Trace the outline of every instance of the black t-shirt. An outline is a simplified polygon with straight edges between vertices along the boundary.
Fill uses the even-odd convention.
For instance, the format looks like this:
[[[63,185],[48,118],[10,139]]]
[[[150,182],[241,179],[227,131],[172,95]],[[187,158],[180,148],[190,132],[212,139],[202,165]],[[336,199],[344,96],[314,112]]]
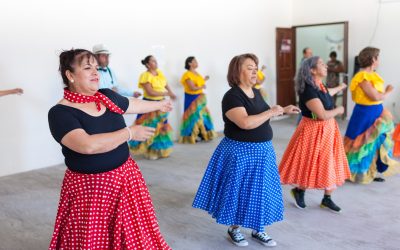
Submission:
[[[306,106],[306,102],[312,99],[317,98],[321,101],[323,105],[325,110],[331,110],[335,108],[332,96],[328,92],[326,93],[325,93],[319,89],[317,89],[312,86],[308,84],[306,84],[304,91],[304,92],[299,95],[299,105],[303,116],[310,118],[313,118],[312,113]]]
[[[272,129],[269,123],[269,120],[264,123],[258,127],[250,130],[245,130],[240,128],[233,122],[226,117],[225,113],[233,108],[240,107],[244,107],[248,115],[254,115],[259,114],[270,109],[268,105],[264,100],[259,90],[253,88],[254,98],[249,98],[243,91],[240,87],[234,85],[224,96],[222,102],[222,106],[223,118],[225,125],[224,132],[225,136],[229,138],[237,141],[252,142],[263,142],[268,141],[272,139],[273,135]]]
[[[74,151],[61,144],[62,138],[69,132],[75,129],[81,128],[91,135],[95,134],[111,132],[119,130],[126,126],[123,116],[106,109],[105,113],[98,117],[92,116],[78,109],[61,104],[57,104],[50,109],[48,115],[49,126],[51,133],[54,138],[62,147],[62,152],[65,157],[65,164],[71,171],[90,174],[110,171],[122,165],[129,158],[129,149],[127,143],[125,142],[109,152],[97,154],[82,154]],[[119,107],[125,112],[130,104],[128,98],[122,96],[109,89],[101,89],[98,91],[105,95]]]

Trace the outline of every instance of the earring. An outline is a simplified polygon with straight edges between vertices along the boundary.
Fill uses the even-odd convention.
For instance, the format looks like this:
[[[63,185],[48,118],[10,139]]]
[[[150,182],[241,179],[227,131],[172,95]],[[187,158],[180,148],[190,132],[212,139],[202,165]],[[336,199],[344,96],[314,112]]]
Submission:
[[[72,80],[70,80],[71,83],[75,83],[74,82],[73,78]]]

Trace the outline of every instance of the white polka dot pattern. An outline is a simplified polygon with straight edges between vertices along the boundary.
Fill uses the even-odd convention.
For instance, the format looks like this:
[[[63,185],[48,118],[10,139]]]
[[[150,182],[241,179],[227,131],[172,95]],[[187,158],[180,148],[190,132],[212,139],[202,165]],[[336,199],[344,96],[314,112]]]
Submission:
[[[234,141],[225,137],[221,142],[212,156],[193,203],[193,207],[205,210],[215,218],[217,223],[228,225],[240,225],[244,227],[251,228],[260,232],[264,232],[264,226],[274,223],[283,219],[283,209],[282,193],[279,176],[276,164],[276,156],[271,141],[256,143]]]
[[[54,232],[49,249],[147,249],[170,249],[160,233],[151,199],[144,180],[137,165],[131,158],[119,168],[108,172],[97,174],[81,174],[67,170],[64,178]]]
[[[279,165],[279,170],[281,177],[282,184],[294,184],[304,188],[329,189],[333,189],[343,184],[346,179],[350,178],[350,172],[344,148],[342,137],[335,119],[330,119],[325,121],[313,120],[304,116],[292,137]]]
[[[111,101],[108,97],[103,94],[99,92],[96,92],[96,94],[92,96],[83,95],[81,94],[72,92],[65,88],[64,91],[64,99],[74,103],[88,103],[95,102],[97,110],[100,111],[101,109],[100,102],[104,104],[109,110],[115,113],[122,114],[124,114],[124,111]]]

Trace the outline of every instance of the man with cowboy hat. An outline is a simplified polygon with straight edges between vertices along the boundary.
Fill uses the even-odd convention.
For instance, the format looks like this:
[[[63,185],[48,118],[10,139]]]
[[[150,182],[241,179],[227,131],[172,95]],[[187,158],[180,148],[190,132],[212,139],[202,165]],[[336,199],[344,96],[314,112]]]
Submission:
[[[109,67],[109,57],[110,53],[108,49],[102,44],[98,44],[93,47],[93,52],[98,60],[99,66],[98,71],[100,75],[100,83],[99,88],[107,88],[111,89],[120,94],[124,96],[129,96],[138,97],[141,95],[140,92],[134,92],[124,88],[118,84],[114,71]]]

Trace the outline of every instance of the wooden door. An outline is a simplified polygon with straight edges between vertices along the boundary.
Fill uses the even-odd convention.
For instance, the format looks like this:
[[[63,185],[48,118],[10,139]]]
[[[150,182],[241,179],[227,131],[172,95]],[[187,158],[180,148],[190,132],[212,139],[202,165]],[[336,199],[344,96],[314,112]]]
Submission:
[[[276,56],[277,78],[277,104],[282,106],[284,106],[296,103],[296,97],[294,87],[295,65],[295,53],[294,32],[292,28],[276,28]]]

